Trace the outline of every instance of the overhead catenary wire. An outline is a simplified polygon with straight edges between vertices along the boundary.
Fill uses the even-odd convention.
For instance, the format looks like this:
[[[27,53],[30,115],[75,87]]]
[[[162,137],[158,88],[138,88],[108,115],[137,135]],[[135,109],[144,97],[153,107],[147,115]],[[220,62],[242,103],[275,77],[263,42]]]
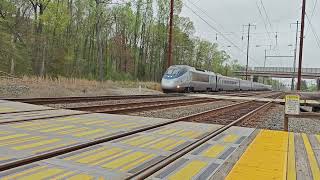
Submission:
[[[272,39],[270,35],[270,32],[268,31],[268,27],[266,22],[265,21],[260,8],[258,4],[259,3],[256,3],[258,11],[261,17],[261,18],[263,21],[266,32],[266,34],[267,34],[271,44],[273,45],[273,43]]]
[[[311,15],[310,19],[312,20],[312,18],[313,18],[315,14],[318,1],[319,0],[315,0],[315,3],[314,3]]]
[[[310,18],[306,12],[306,16],[310,27],[315,38],[317,46],[320,48],[320,39],[316,31],[315,32],[315,28],[314,28],[310,19]]]
[[[193,2],[189,0],[187,0],[187,1],[199,10],[204,14],[211,20],[216,24],[224,31],[225,31],[225,28],[217,21],[213,18],[203,9],[198,6]],[[237,38],[241,37],[239,36],[234,32],[228,32],[230,33],[236,37]]]
[[[268,14],[267,10],[264,4],[263,0],[260,0],[261,5],[266,17],[268,24],[269,25],[272,32],[274,32],[274,30],[271,22],[270,17]],[[275,50],[277,50],[277,53],[280,54],[280,49],[277,47],[278,43],[278,42],[276,42]],[[277,31],[275,37],[277,39],[275,40],[278,41],[278,34]]]
[[[206,20],[190,7],[186,4],[183,5],[186,7],[194,14],[210,27],[212,29],[219,34],[227,41],[233,46],[237,49],[243,54],[246,54],[242,49],[227,37],[220,31]],[[259,64],[254,58],[250,57],[249,57],[254,63]]]

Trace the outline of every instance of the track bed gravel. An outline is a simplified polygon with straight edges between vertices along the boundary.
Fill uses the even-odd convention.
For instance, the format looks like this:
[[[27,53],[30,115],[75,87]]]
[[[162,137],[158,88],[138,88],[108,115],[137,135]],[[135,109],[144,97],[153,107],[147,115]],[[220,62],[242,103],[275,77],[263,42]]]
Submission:
[[[214,109],[228,105],[235,103],[235,101],[217,101],[215,102],[203,104],[186,106],[182,107],[179,107],[168,109],[159,110],[155,111],[151,111],[135,113],[131,113],[130,115],[159,118],[174,119],[175,119],[183,117],[202,112]]]
[[[259,120],[257,121],[261,121],[257,128],[264,129],[279,130],[283,130],[284,126],[284,106],[282,105],[273,105],[272,107],[265,112],[263,116],[258,116]],[[316,134],[320,134],[320,119],[315,119],[295,118],[290,118],[289,121],[289,131],[300,133]]]
[[[144,102],[163,101],[173,100],[172,101],[187,99],[197,99],[197,97],[165,97],[163,98],[150,98],[136,99],[132,99],[114,100],[94,101],[90,102],[74,103],[55,104],[47,104],[46,106],[52,107],[55,108],[70,108],[86,106],[92,106],[107,105],[111,105],[127,103],[135,103]]]

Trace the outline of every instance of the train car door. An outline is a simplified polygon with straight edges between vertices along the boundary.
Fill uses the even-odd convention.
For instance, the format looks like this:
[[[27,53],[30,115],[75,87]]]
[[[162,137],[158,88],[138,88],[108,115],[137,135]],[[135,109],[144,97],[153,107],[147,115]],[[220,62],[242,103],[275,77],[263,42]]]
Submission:
[[[215,91],[216,90],[216,86],[217,82],[216,80],[217,80],[215,75],[210,75],[209,78],[209,86],[212,91]]]

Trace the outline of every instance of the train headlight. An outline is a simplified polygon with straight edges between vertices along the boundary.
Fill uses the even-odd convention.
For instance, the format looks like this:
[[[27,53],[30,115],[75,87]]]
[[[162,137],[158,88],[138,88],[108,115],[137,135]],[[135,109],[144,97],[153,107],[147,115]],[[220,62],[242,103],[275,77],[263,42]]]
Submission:
[[[178,84],[177,88],[179,89],[180,87]]]

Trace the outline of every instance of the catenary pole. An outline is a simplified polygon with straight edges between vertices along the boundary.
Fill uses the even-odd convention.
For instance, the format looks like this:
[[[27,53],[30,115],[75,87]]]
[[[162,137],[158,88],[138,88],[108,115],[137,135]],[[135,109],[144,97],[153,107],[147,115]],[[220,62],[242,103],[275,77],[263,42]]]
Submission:
[[[300,39],[300,43],[299,58],[298,75],[298,79],[297,90],[300,91],[301,89],[301,75],[303,55],[304,36],[305,21],[306,5],[306,0],[303,0],[302,8],[301,21],[301,26]]]

